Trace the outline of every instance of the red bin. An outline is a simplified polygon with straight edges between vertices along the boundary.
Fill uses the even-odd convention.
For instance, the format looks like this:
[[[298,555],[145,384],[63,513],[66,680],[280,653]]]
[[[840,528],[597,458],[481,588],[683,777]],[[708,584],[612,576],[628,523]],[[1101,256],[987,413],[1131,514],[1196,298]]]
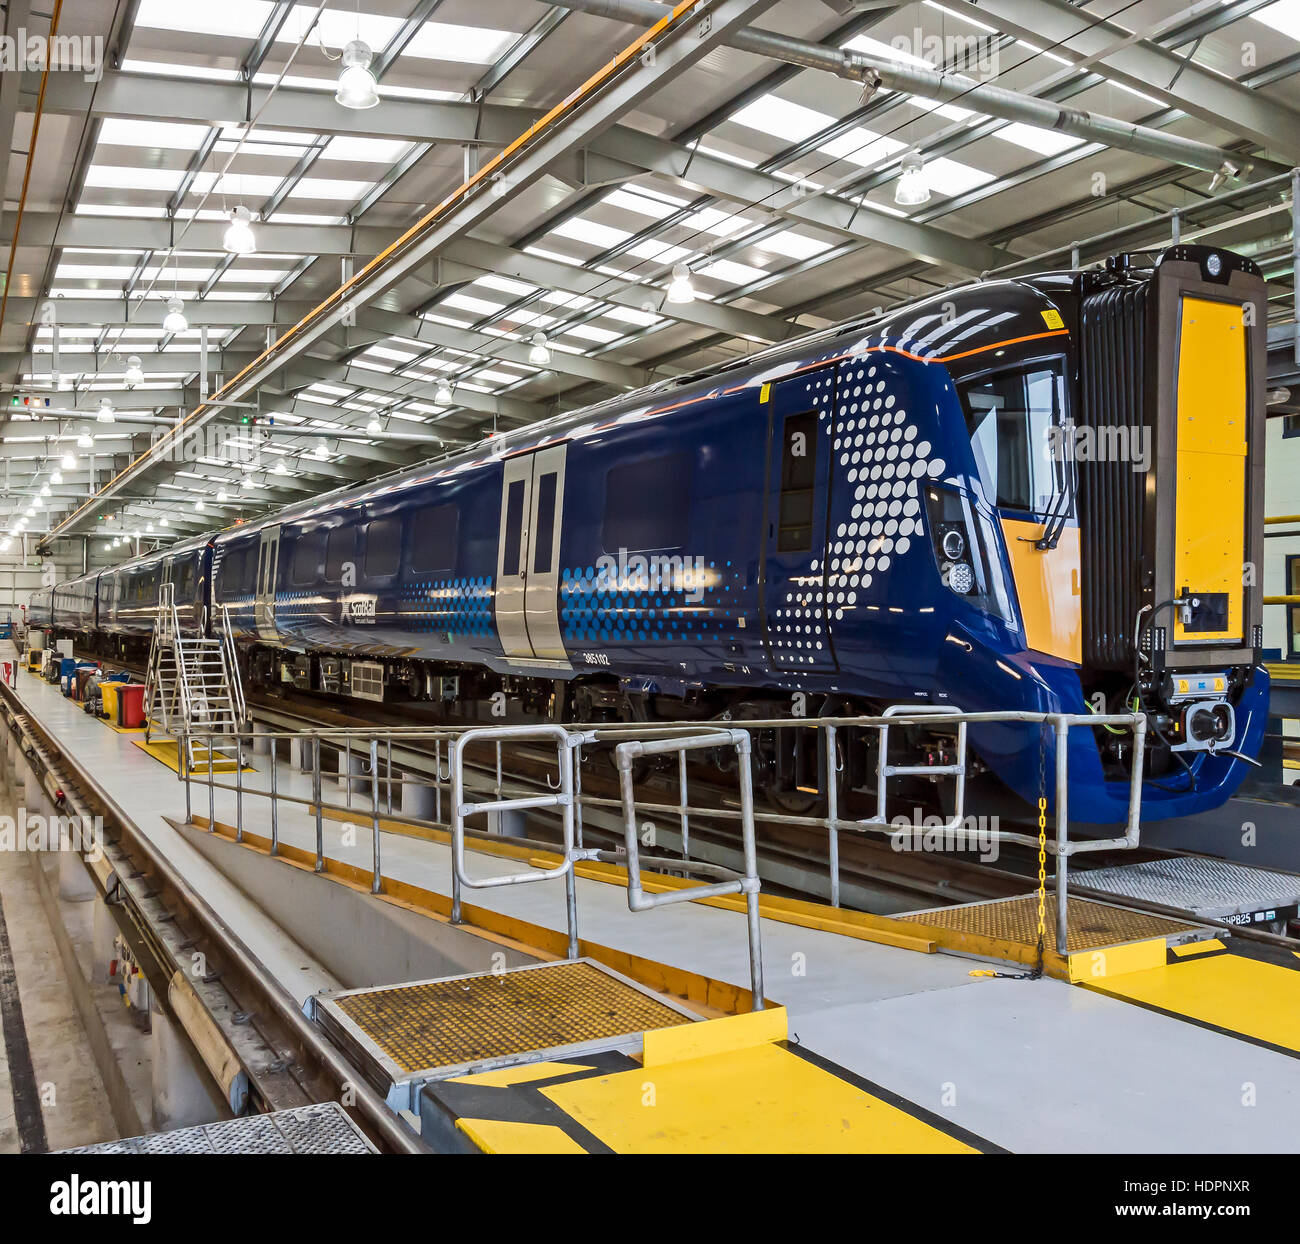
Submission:
[[[139,728],[144,726],[144,696],[145,688],[143,684],[122,684],[118,691],[118,709],[119,725],[124,728]]]

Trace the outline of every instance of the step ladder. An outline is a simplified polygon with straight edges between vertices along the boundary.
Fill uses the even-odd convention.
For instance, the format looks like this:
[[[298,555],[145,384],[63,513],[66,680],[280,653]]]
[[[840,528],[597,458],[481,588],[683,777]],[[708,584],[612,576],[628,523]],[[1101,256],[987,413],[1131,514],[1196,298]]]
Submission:
[[[174,599],[174,584],[162,583],[146,673],[145,708],[145,742],[158,734],[185,741],[186,756],[182,759],[190,772],[231,772],[238,763],[237,735],[245,726],[247,711],[227,609],[222,608],[220,635],[186,634],[181,627]]]

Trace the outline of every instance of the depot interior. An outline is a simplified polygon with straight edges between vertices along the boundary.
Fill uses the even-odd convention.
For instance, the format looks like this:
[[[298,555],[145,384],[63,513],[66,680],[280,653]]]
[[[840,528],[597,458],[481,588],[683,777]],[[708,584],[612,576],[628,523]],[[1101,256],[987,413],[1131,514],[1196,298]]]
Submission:
[[[3,213],[7,279],[0,300],[0,615],[2,635],[0,992],[13,988],[0,1051],[0,1152],[532,1152],[1296,1150],[1300,1092],[1300,329],[1295,269],[1300,153],[1300,1],[708,0],[692,9],[638,0],[59,1],[51,13],[8,0],[3,36],[65,35],[62,65],[20,64],[0,74],[0,123],[9,153]],[[566,412],[740,364],[771,347],[981,280],[1149,261],[1179,245],[1232,255],[1264,278],[1262,472],[1246,510],[1262,517],[1262,564],[1242,568],[1263,612],[1257,662],[1271,677],[1266,732],[1243,786],[1217,810],[1153,823],[1103,855],[1062,855],[1051,817],[1041,884],[1032,817],[990,862],[885,849],[859,809],[827,807],[827,764],[845,740],[814,724],[804,808],[741,797],[743,744],[717,721],[621,735],[634,751],[599,768],[571,733],[464,737],[465,726],[354,694],[303,704],[231,682],[240,660],[218,633],[200,653],[159,606],[144,655],[92,649],[29,615],[49,587],[419,465],[444,463]],[[42,849],[23,849],[22,825],[63,816],[103,823],[99,846],[53,828]],[[233,733],[196,745],[194,695],[232,706]],[[637,861],[630,823],[664,827]],[[1269,1083],[1255,1110],[1239,1108],[1243,1081]],[[701,747],[731,755],[700,778]],[[1204,510],[1240,516],[1208,487]],[[653,1066],[661,1103],[641,1100]]]

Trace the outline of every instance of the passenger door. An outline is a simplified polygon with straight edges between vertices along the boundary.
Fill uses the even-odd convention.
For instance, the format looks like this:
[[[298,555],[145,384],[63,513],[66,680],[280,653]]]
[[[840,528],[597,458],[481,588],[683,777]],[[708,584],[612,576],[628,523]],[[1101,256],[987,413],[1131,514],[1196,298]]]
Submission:
[[[505,656],[522,661],[567,663],[559,622],[559,553],[561,536],[567,445],[563,444],[506,459],[503,468],[495,607],[497,630]]]
[[[762,399],[768,414],[770,431],[761,600],[763,635],[773,670],[820,671],[837,669],[829,635],[827,597],[827,522],[831,471],[835,373],[833,368],[764,387]]]
[[[275,598],[280,530],[278,526],[262,530],[258,554],[257,576],[255,583],[255,625],[261,639],[273,642],[278,638],[275,619]]]

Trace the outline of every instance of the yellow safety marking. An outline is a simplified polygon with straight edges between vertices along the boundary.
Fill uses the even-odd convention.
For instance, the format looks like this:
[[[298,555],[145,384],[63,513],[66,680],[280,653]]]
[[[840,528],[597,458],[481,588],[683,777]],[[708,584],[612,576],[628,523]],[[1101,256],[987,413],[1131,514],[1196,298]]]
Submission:
[[[761,386],[760,393],[760,403],[767,403],[770,397],[771,387],[771,383],[765,383]]]
[[[775,921],[924,953],[934,953],[937,943],[920,926],[893,919],[783,896],[760,894],[759,904],[761,917]],[[575,874],[584,879],[626,887],[626,870],[620,866],[597,862],[575,864]],[[655,873],[642,873],[642,885],[645,890],[652,893],[691,888],[704,883]],[[697,900],[700,904],[733,911],[745,911],[746,905],[743,896],[722,896]],[[558,858],[533,851],[529,853],[529,864],[540,868],[553,867]]]
[[[1209,939],[1202,941],[1191,942],[1171,947],[1172,953],[1179,958],[1194,956],[1215,951],[1225,950],[1225,944],[1220,939]]]
[[[970,1153],[976,1151],[936,1128],[776,1045],[767,1044],[713,1056],[642,1068],[545,1087],[538,1090],[609,1147],[621,1153]]]
[[[174,772],[180,772],[179,745],[175,740],[157,740],[146,743],[143,739],[131,739],[132,745],[139,748],[168,767]],[[215,775],[233,774],[237,768],[234,760],[213,760],[212,771]],[[197,766],[191,772],[206,776],[208,768],[206,762]],[[241,772],[250,773],[255,772],[255,768],[245,765]]]
[[[1167,962],[1167,941],[1163,937],[1150,940],[1073,952],[1068,955],[1068,979],[1074,984],[1165,966]]]
[[[643,1036],[643,1065],[648,1067],[720,1054],[787,1039],[788,1034],[788,1019],[786,1009],[779,1006],[735,1016],[649,1031]]]
[[[99,719],[104,726],[116,733],[126,735],[139,735],[145,733],[146,727],[121,727],[108,720]]]
[[[1177,964],[1088,983],[1088,987],[1114,997],[1152,1007],[1293,1051],[1300,1051],[1300,972],[1236,954],[1197,956]]]
[[[901,921],[804,900],[760,894],[760,913],[767,919],[923,953],[934,953],[937,944],[922,928]],[[467,839],[467,850],[493,856],[524,860],[537,868],[551,868],[561,861],[559,855],[502,839]],[[381,816],[380,829],[424,841],[445,844],[450,843],[450,831],[432,826],[414,825]],[[587,879],[626,887],[626,870],[618,865],[584,862],[575,866],[575,875]],[[643,888],[652,893],[701,884],[691,880],[652,872],[642,872]],[[745,900],[737,895],[700,900],[701,905],[715,906],[726,910],[745,911]],[[322,815],[329,820],[347,822],[354,820],[357,813],[323,804]],[[315,804],[308,804],[306,811],[314,815]]]
[[[489,1087],[507,1087],[571,1073],[591,1070],[591,1066],[553,1061],[542,1061],[450,1078],[445,1082],[463,1084],[471,1084]]]
[[[1063,319],[1058,311],[1054,309],[1049,309],[1041,311],[1042,318],[1046,326],[1051,329],[1060,329],[1064,327]]]
[[[753,997],[749,988],[580,938],[578,956],[592,959],[653,990],[679,998],[707,1017],[751,1011]],[[526,951],[543,960],[562,960],[568,957],[566,932],[472,904],[463,903],[462,927],[492,943]],[[378,900],[447,923],[451,912],[451,897],[390,877],[384,877]],[[365,894],[371,894],[372,871],[326,856],[320,876]],[[280,842],[276,858],[303,871],[314,872],[314,851]],[[270,838],[244,829],[242,847],[269,855]],[[236,832],[234,827],[217,821],[215,833],[233,842]],[[208,828],[208,819],[195,813],[190,820],[198,828]]]
[[[582,1154],[587,1152],[560,1128],[552,1125],[499,1120],[461,1118],[455,1125],[486,1153],[537,1154]]]
[[[1026,633],[1027,648],[1076,663],[1082,660],[1080,572],[1080,532],[1076,526],[1063,527],[1056,548],[1039,550],[1035,543],[1045,531],[1044,524],[1003,517],[1001,523]]]
[[[1228,599],[1227,627],[1220,631],[1184,631],[1180,612],[1174,614],[1174,640],[1203,643],[1219,639],[1242,640],[1244,620],[1241,568],[1246,558],[1245,531],[1248,418],[1246,337],[1241,304],[1186,297],[1182,300],[1177,377],[1177,467],[1175,521],[1174,591],[1189,588],[1192,594],[1225,593]]]

